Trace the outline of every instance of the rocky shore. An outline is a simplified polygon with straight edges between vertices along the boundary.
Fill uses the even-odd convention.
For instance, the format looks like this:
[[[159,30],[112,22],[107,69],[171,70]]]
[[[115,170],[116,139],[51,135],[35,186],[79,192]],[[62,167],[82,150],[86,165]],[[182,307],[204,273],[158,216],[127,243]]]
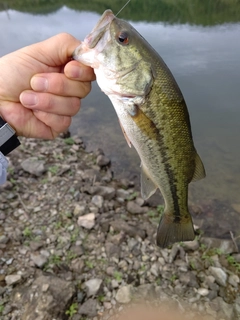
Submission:
[[[144,300],[146,304],[156,306],[160,305],[167,309],[175,309],[186,315],[186,319],[195,319],[196,315],[201,315],[201,319],[234,320],[240,319],[240,255],[235,241],[204,237],[199,229],[195,241],[177,244],[167,249],[159,249],[155,244],[155,238],[158,221],[163,209],[161,205],[153,208],[143,201],[138,190],[127,177],[119,181],[115,179],[111,170],[110,161],[101,150],[86,153],[82,139],[78,137],[63,139],[59,138],[54,141],[43,141],[31,139],[22,139],[22,145],[10,155],[10,163],[7,183],[0,188],[0,320],[13,320],[114,319],[130,305]]]

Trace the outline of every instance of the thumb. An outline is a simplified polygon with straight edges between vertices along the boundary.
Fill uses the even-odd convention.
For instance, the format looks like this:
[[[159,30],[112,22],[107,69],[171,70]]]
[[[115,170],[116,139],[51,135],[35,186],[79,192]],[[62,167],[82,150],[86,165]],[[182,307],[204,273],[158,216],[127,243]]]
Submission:
[[[53,67],[60,66],[65,64],[72,58],[72,54],[75,49],[81,42],[71,35],[67,33],[61,33],[43,41],[21,49],[23,51],[27,51],[27,55],[31,54],[33,58],[46,65]]]

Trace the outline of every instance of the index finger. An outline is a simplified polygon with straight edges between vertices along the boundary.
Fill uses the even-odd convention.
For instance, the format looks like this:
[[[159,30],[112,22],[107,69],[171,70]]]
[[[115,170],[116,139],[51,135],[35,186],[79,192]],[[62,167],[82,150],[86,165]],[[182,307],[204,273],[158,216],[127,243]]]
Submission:
[[[69,78],[74,80],[85,81],[94,81],[96,78],[94,71],[91,67],[86,66],[79,62],[75,60],[68,62],[65,66],[64,70],[64,74]]]

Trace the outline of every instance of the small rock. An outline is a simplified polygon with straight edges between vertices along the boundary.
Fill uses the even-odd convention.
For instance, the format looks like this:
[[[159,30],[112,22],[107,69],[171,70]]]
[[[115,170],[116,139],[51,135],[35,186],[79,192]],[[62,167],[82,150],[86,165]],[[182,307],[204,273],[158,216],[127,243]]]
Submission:
[[[115,289],[119,287],[119,282],[117,280],[113,279],[111,282],[111,285],[113,289]]]
[[[21,164],[22,169],[27,172],[34,175],[39,176],[41,176],[46,170],[44,164],[45,166],[45,162],[42,160],[40,160],[36,157],[30,157],[32,158],[25,159]]]
[[[132,214],[140,214],[145,212],[145,209],[144,208],[139,206],[136,202],[132,201],[128,201],[127,204],[127,211]]]
[[[240,203],[234,203],[233,202],[232,207],[236,212],[240,213]]]
[[[6,216],[4,212],[0,212],[0,220],[5,220],[6,218]]]
[[[98,195],[94,195],[91,201],[93,204],[99,208],[102,208],[104,199],[103,198],[102,196]]]
[[[21,275],[15,274],[11,275],[9,275],[5,277],[5,281],[7,285],[13,285],[19,282],[20,282],[21,278]]]
[[[86,205],[82,205],[76,204],[74,209],[73,211],[73,215],[75,216],[84,215],[82,214],[86,213]]]
[[[146,298],[153,297],[155,293],[155,288],[154,284],[153,284],[147,283],[149,284],[143,284],[137,287],[135,294],[134,292],[134,298],[135,296],[137,297]]]
[[[111,309],[112,308],[112,304],[109,302],[104,302],[103,304],[105,309]]]
[[[224,301],[223,298],[219,297],[218,297],[213,300],[217,300],[220,312],[219,318],[224,317],[224,319],[228,320],[233,319],[233,313],[234,311],[232,305],[229,304]],[[234,319],[236,319],[235,317]]]
[[[11,258],[7,260],[6,263],[7,265],[11,265],[14,259],[12,258]]]
[[[113,257],[113,256],[118,258],[120,255],[121,247],[112,243],[108,242],[105,245],[105,247],[106,253],[109,258]]]
[[[101,155],[101,154],[97,156],[96,162],[98,166],[102,167],[106,166],[110,164],[110,159],[104,155]]]
[[[116,300],[120,303],[124,303],[125,304],[130,302],[132,298],[133,292],[133,286],[131,285],[126,285],[128,286],[124,286],[120,288],[117,292],[116,296]]]
[[[37,267],[41,268],[47,263],[48,259],[45,255],[42,255],[38,253],[34,254],[31,254],[31,259]]]
[[[97,294],[99,291],[103,281],[101,280],[103,279],[94,278],[96,279],[91,279],[86,282],[85,283],[86,288],[87,292],[87,297],[93,296]]]
[[[237,250],[232,240],[213,238],[207,238],[207,237],[201,239],[201,243],[211,248],[218,248],[222,254],[230,254],[236,252]]]
[[[115,220],[110,222],[111,226],[113,227],[115,231],[123,232],[127,234],[132,237],[139,236],[143,239],[145,238],[145,231],[138,227],[130,226],[126,221],[120,220]]]
[[[176,257],[179,250],[179,244],[177,243],[175,243],[172,247],[169,257],[169,263],[172,263]]]
[[[218,296],[218,292],[215,290],[209,290],[209,293],[207,297],[210,301],[214,299]]]
[[[97,314],[97,301],[93,299],[89,299],[80,306],[78,310],[78,313],[81,314],[91,317],[95,317]]]
[[[43,284],[42,287],[42,292],[47,292],[47,291],[49,288],[49,284],[45,283],[47,284]]]
[[[43,242],[39,241],[30,241],[29,245],[31,249],[31,250],[35,251],[41,248],[44,244]]]
[[[106,269],[107,276],[108,275],[113,276],[114,272],[115,272],[115,268],[111,266],[108,266]]]
[[[153,263],[155,264],[152,264],[150,271],[154,276],[158,277],[159,275],[159,264],[157,263]]]
[[[186,273],[181,273],[179,277],[180,282],[190,287],[197,288],[199,287],[199,284],[198,284],[196,275],[192,272],[188,272]]]
[[[175,285],[174,289],[175,293],[179,296],[182,296],[186,291],[187,290],[185,286],[182,286],[182,284],[178,284],[176,285]]]
[[[83,270],[85,265],[83,260],[81,258],[77,258],[71,261],[71,269],[72,271],[78,273],[76,274],[81,274]]]
[[[21,319],[29,320],[34,318],[33,316],[34,314],[36,319],[64,319],[67,308],[75,295],[75,289],[74,285],[71,281],[67,281],[59,278],[55,276],[51,275],[45,276],[41,275],[33,281],[31,286],[27,286],[27,289],[25,284],[22,286],[18,286],[13,294],[12,298],[16,309],[21,310],[22,306],[25,306],[22,310]],[[49,286],[46,293],[43,289],[47,288],[46,284]],[[21,318],[18,315],[17,319]]]
[[[240,319],[240,297],[237,297],[237,298],[234,305],[234,310],[236,318],[236,319]]]
[[[128,241],[128,246],[130,251],[132,251],[134,247],[135,247],[140,243],[134,238],[129,238]]]
[[[6,315],[7,315],[13,310],[13,306],[9,305],[6,305],[4,308],[2,313],[1,314],[5,316]]]
[[[70,249],[73,254],[77,257],[78,257],[82,255],[83,255],[84,251],[82,247],[83,246],[77,245],[72,245]]]
[[[103,196],[104,199],[109,200],[113,199],[115,195],[115,189],[112,187],[98,186],[94,186],[89,189],[89,193],[95,195],[99,195]]]
[[[92,229],[94,227],[95,223],[95,215],[94,213],[90,213],[79,217],[78,220],[78,225],[87,229]]]
[[[196,291],[202,296],[207,296],[209,294],[209,290],[205,288],[200,288]]]
[[[228,282],[234,287],[238,287],[238,285],[240,281],[239,277],[235,274],[231,274],[228,279]]]
[[[145,202],[142,198],[138,197],[135,199],[135,201],[141,208],[143,206]]]
[[[227,278],[227,274],[220,268],[218,267],[214,267],[210,266],[209,268],[209,272],[215,277],[217,283],[220,285],[225,287],[226,285]]]
[[[119,232],[121,233],[111,236],[110,241],[114,244],[119,246],[125,239],[125,235],[124,232]]]
[[[126,200],[129,196],[129,191],[122,189],[117,189],[116,194],[116,196],[119,198],[123,198],[121,199]]]
[[[8,244],[6,243],[10,240],[9,239],[7,236],[3,235],[1,235],[0,238],[0,244]]]
[[[199,242],[196,240],[192,240],[194,241],[188,241],[184,242],[183,246],[185,251],[194,251],[198,249],[199,247]]]
[[[146,255],[143,255],[142,257],[142,261],[145,262],[149,261],[150,259],[150,257]]]

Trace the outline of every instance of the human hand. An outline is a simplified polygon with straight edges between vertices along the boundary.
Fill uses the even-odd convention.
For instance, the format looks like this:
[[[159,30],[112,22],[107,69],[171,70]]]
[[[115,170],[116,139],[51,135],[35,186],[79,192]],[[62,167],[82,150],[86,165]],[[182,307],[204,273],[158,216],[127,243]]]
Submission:
[[[73,51],[81,42],[68,34],[62,33],[46,40],[23,48],[0,58],[0,116],[14,128],[18,135],[29,137],[48,139],[54,139],[60,132],[64,132],[69,126],[71,122],[71,117],[77,113],[80,107],[80,99],[85,97],[90,92],[91,86],[91,81],[96,79],[92,69],[83,65],[76,61],[70,61]]]

